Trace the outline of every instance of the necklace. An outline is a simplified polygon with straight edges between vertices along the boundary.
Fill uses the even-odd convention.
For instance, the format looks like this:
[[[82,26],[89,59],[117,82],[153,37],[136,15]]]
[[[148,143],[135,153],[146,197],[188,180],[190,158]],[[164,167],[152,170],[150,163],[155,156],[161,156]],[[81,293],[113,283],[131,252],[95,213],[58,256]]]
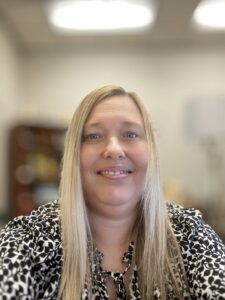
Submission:
[[[109,299],[106,283],[108,278],[112,277],[115,288],[117,299],[121,299],[125,300],[127,297],[126,291],[124,283],[124,276],[131,267],[132,263],[134,248],[134,241],[129,244],[128,250],[124,253],[122,261],[125,266],[124,272],[114,272],[102,269],[102,263],[104,256],[96,247],[93,248],[91,264],[91,271],[92,299],[105,299]],[[136,272],[136,268],[133,268],[134,273]],[[135,299],[141,299],[136,297]]]

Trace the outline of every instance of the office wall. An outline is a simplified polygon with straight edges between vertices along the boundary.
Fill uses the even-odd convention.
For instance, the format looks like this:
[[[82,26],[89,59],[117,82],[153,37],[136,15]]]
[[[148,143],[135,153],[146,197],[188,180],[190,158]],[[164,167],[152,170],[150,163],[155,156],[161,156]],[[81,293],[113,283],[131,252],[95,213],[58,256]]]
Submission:
[[[78,47],[69,51],[49,51],[33,53],[26,59],[24,67],[26,84],[23,111],[25,117],[32,116],[50,121],[67,123],[71,117],[75,107],[88,91],[96,87],[107,84],[116,84],[121,85],[130,90],[136,91],[146,103],[152,116],[153,124],[157,131],[163,183],[174,182],[186,193],[203,199],[208,197],[210,193],[210,177],[208,173],[206,158],[198,142],[190,139],[184,134],[184,115],[185,105],[194,97],[225,95],[225,45],[199,45],[195,44],[173,45],[162,44],[153,46],[135,45],[131,46],[121,45],[97,45]]]
[[[5,27],[3,23],[0,23],[0,111],[0,164],[0,214],[4,214],[7,209],[7,201],[6,203],[7,195],[7,168],[8,160],[7,162],[8,146],[7,144],[8,140],[8,132],[10,127],[14,120],[17,116],[17,108],[21,99],[22,85],[22,80],[21,71],[22,71],[20,55],[18,50],[14,42],[9,33]]]

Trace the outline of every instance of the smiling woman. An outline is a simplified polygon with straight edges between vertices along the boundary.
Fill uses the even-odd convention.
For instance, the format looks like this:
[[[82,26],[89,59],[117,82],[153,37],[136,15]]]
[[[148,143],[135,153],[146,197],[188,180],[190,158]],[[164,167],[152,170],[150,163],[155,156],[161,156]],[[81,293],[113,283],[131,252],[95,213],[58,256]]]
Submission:
[[[212,229],[204,223],[199,212],[194,209],[186,209],[164,202],[159,175],[159,168],[154,134],[147,111],[136,94],[115,86],[106,86],[93,91],[85,97],[75,112],[66,136],[60,187],[60,199],[50,204],[44,205],[27,217],[19,217],[9,223],[2,233],[0,243],[0,294],[3,299],[24,299],[28,300],[39,299],[57,300],[86,299],[121,299],[126,300],[171,299],[225,299],[225,247]]]
[[[84,137],[81,146],[81,170],[83,187],[86,201],[90,210],[95,210],[99,209],[107,215],[109,215],[109,205],[113,206],[110,211],[119,216],[124,211],[131,213],[132,210],[136,217],[137,207],[140,200],[144,186],[148,159],[148,150],[143,121],[140,112],[135,104],[129,96],[123,95],[109,97],[98,104],[92,111],[84,127]]]

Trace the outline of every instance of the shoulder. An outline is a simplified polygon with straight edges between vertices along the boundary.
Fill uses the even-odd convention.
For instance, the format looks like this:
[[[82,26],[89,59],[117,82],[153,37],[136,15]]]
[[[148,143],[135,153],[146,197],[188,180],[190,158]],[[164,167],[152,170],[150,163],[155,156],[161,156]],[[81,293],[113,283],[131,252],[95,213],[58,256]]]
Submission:
[[[195,233],[195,230],[197,230],[199,225],[202,224],[203,220],[202,219],[202,215],[200,211],[193,208],[183,208],[183,207],[176,204],[171,203],[167,203],[167,210],[170,221],[175,234],[176,235],[178,240],[183,236],[188,236],[191,234]]]
[[[53,234],[58,232],[59,222],[59,205],[57,200],[52,202],[45,205],[40,206],[37,210],[32,211],[30,215],[26,216],[21,216],[17,217],[10,221],[2,231],[1,234],[1,238],[2,238],[10,231],[16,231],[21,232],[26,231],[30,231],[31,229],[36,230],[41,229],[45,229],[45,233],[48,233],[48,229]],[[39,231],[38,234],[43,233],[42,231]]]
[[[52,284],[56,286],[58,282],[62,257],[61,235],[60,233],[59,208],[58,201],[53,202],[42,206],[33,212],[28,216],[24,216],[18,217],[9,222],[6,227],[2,230],[0,237],[0,295],[4,287],[4,295],[12,297],[21,297],[25,294],[29,294],[31,298],[27,299],[35,299],[36,295],[44,295],[44,286],[48,284],[49,288],[53,290]],[[54,281],[50,276],[54,276]],[[49,279],[53,282],[48,283]]]
[[[193,208],[184,208],[176,204],[169,203],[167,206],[167,210],[171,224],[178,241],[183,247],[185,240],[189,244],[193,246],[195,244],[197,248],[199,242],[205,245],[213,244],[220,253],[220,250],[223,255],[225,251],[225,246],[212,228],[207,224],[205,222],[200,211]]]
[[[200,212],[193,208],[185,208],[172,204],[167,204],[167,209],[173,230],[181,250],[182,255],[191,293],[198,299],[225,299],[225,246],[211,227],[205,223]]]
[[[18,247],[18,245],[21,250],[21,245],[26,245],[26,249],[30,249],[31,252],[37,251],[44,252],[48,252],[49,248],[53,248],[60,243],[60,231],[59,212],[59,208],[58,201],[54,201],[54,202],[41,206],[36,210],[32,211],[30,215],[26,216],[21,216],[17,217],[10,221],[2,231],[0,237],[0,242],[1,248],[0,252],[1,256],[10,247],[10,249]]]
[[[15,225],[21,227],[19,226],[26,225],[32,225],[36,224],[37,225],[47,220],[52,220],[52,222],[58,222],[59,218],[59,208],[58,199],[54,201],[49,203],[41,206],[37,209],[32,211],[28,216],[20,216],[15,218],[7,224],[6,229],[15,227]]]

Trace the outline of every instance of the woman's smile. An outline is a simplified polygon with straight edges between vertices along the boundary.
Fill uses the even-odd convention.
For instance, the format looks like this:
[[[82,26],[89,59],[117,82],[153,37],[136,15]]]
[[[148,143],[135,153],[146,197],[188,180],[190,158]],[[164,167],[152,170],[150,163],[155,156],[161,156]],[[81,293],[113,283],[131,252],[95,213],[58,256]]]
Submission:
[[[117,166],[112,167],[108,167],[101,169],[100,170],[96,172],[96,174],[108,179],[118,180],[121,179],[128,178],[130,174],[132,174],[133,173],[131,169],[126,167],[119,166]]]

